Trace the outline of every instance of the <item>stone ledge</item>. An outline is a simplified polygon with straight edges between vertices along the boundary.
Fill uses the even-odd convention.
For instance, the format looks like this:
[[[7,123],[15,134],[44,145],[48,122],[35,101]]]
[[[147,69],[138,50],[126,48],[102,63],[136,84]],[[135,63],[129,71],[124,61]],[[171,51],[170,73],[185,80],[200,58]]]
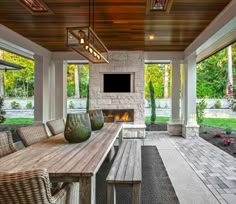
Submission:
[[[182,136],[182,123],[180,122],[168,122],[167,125],[167,130],[169,135],[172,136]]]
[[[126,138],[145,138],[145,133],[146,125],[144,124],[127,123],[123,123],[123,137]]]
[[[193,137],[198,137],[199,135],[199,126],[197,125],[183,125],[182,128],[182,136],[186,138]]]

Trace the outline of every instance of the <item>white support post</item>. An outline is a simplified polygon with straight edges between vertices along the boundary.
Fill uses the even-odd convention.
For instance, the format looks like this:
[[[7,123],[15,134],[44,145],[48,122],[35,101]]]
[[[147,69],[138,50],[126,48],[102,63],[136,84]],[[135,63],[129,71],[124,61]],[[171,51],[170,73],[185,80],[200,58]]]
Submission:
[[[55,65],[54,61],[51,61],[50,77],[50,116],[49,114],[50,120],[52,119],[55,119],[55,84],[56,86],[55,81]]]
[[[181,61],[179,60],[175,60],[173,61],[172,62],[172,73],[171,78],[172,76],[171,93],[171,116],[170,120],[167,125],[168,134],[171,135],[176,135],[181,136],[182,134],[182,123],[180,120],[180,67]]]
[[[184,124],[182,130],[182,135],[185,137],[199,136],[199,126],[197,125],[196,116],[196,55],[192,54],[185,59],[184,66],[184,99],[183,97],[184,103]]]
[[[50,93],[49,89],[50,81],[50,58],[37,55],[34,55],[35,65],[35,73],[34,94],[34,119],[36,124],[39,123],[45,122],[49,119],[50,99]]]
[[[58,61],[54,61],[55,69],[55,94],[54,92],[55,97],[54,101],[55,105],[55,113],[54,117],[55,119],[60,118],[65,118],[67,113],[67,93],[66,89],[67,85],[67,63],[62,60],[56,60]]]

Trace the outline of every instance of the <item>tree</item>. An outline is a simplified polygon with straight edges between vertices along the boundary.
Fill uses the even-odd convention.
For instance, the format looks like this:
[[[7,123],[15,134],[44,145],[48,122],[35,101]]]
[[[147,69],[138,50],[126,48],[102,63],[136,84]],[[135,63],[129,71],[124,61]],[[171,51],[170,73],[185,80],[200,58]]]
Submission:
[[[233,89],[233,74],[232,65],[233,67],[232,62],[232,50],[231,45],[227,47],[228,64],[228,83],[226,89],[226,95],[229,96],[229,94],[233,94],[233,90],[232,89],[232,93],[230,93],[228,92],[229,88],[228,86],[232,86]]]
[[[79,66],[81,65],[75,65],[74,77],[75,89],[75,98],[80,98],[79,82]]]
[[[205,60],[201,62],[197,65],[197,97],[200,98],[223,98],[225,95],[225,89],[227,82],[227,54],[226,49],[224,49],[219,52],[213,55]]]
[[[25,67],[24,69],[20,70],[9,70],[6,72],[4,72],[4,86],[5,96],[14,97],[30,97],[34,95],[34,61],[18,55],[5,51],[3,53],[3,59],[9,62]]]
[[[78,79],[76,83],[75,81],[75,77],[76,67],[77,65],[73,64],[69,64],[71,65],[68,65],[67,76],[67,96],[69,97],[73,97],[77,94],[75,94],[76,90],[76,86],[79,86],[79,89],[80,97],[83,98],[87,96],[87,87],[89,80],[89,64],[82,64],[78,65],[79,66],[78,73]],[[78,82],[78,85],[75,84]]]
[[[154,88],[152,82],[153,81],[149,81],[150,96],[151,104],[151,123],[155,123],[156,119],[156,108],[155,97]]]
[[[150,98],[150,92],[149,85],[149,81],[152,81],[154,87],[155,93],[155,98],[163,98],[164,94],[163,92],[164,90],[164,71],[162,67],[157,64],[145,64],[145,82],[146,80],[145,87],[145,98]]]
[[[165,69],[164,74],[165,72],[164,77],[164,98],[168,98],[169,96],[169,65],[167,64],[164,65],[164,71]]]

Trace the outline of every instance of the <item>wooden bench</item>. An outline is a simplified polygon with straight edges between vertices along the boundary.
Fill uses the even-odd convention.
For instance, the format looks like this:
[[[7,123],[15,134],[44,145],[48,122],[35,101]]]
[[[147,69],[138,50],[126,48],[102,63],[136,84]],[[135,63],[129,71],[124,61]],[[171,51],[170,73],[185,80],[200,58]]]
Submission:
[[[141,159],[141,145],[140,141],[136,140],[123,140],[123,142],[114,161],[106,180],[107,182],[107,204],[112,204],[116,203],[116,187],[121,186],[127,185],[132,187],[132,204],[140,204],[141,202],[141,189],[142,173],[141,168],[142,170]]]

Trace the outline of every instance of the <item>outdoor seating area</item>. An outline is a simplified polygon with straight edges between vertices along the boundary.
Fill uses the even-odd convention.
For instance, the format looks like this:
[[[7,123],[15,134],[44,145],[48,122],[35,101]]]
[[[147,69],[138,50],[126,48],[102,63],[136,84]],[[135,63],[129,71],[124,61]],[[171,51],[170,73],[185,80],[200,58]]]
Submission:
[[[236,0],[134,0],[130,1],[94,0],[2,0],[0,12],[0,204],[236,204],[236,11]]]

